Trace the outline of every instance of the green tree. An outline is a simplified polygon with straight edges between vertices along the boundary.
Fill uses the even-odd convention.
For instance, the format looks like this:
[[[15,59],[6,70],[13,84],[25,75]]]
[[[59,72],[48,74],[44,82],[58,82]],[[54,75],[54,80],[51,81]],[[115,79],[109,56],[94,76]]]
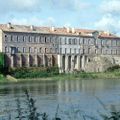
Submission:
[[[3,73],[4,71],[4,53],[0,53],[0,73]]]

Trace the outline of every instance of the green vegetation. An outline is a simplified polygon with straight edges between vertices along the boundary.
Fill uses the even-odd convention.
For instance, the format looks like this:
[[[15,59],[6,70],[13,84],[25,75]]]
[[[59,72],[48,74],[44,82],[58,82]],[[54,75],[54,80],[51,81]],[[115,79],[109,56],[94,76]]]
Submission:
[[[3,72],[0,73],[0,82],[1,82],[5,81],[6,83],[4,75],[6,76],[8,74],[14,78],[16,78],[16,80],[14,80],[11,82],[17,81],[18,78],[18,82],[32,81],[35,80],[67,80],[84,79],[119,79],[120,77],[120,66],[116,66],[108,68],[105,72],[94,72],[90,73],[82,72],[78,72],[76,71],[72,73],[65,73],[59,74],[59,70],[57,66],[53,66],[55,67],[40,67],[24,68],[14,68],[6,70],[5,69],[4,67],[4,70],[0,70]],[[8,71],[7,72],[7,74],[4,74],[6,73],[2,71]],[[5,77],[7,78],[12,78],[10,77]],[[10,81],[12,80],[8,79],[8,81]],[[3,63],[2,65],[4,65]]]
[[[11,69],[9,73],[11,75],[16,78],[25,78],[23,79],[28,78],[37,78],[50,77],[54,76],[59,75],[59,72],[58,67],[54,66],[56,67],[49,67],[43,68],[45,67],[31,68],[19,68]]]
[[[4,72],[4,54],[2,53],[0,53],[0,74],[3,74]]]
[[[2,53],[0,53],[0,83],[4,81],[5,80],[4,71],[5,71],[4,68],[4,54]]]
[[[64,80],[69,79],[67,80],[83,79],[119,79],[120,77],[120,67],[118,66],[113,66],[115,67],[108,68],[108,70],[104,72],[94,72],[90,73],[82,72],[66,73],[65,75],[65,73],[59,74],[59,72],[58,67],[51,67],[43,68],[45,67],[39,68],[41,67],[35,68],[19,68],[11,69],[9,73],[12,76],[18,79],[21,79],[17,81],[19,81],[23,79],[24,82],[24,79],[29,80],[29,81],[34,79],[37,80],[37,79],[40,80]]]

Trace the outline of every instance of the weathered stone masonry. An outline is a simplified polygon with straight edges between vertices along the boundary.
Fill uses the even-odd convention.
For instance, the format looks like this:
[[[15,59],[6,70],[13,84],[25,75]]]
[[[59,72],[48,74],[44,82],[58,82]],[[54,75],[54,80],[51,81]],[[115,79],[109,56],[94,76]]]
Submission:
[[[74,70],[81,71],[79,70],[90,71],[103,71],[109,67],[113,65],[120,64],[120,38],[110,33],[109,33],[102,31],[87,30],[70,28],[58,28],[50,27],[52,28],[44,27],[25,26],[19,25],[13,25],[9,23],[9,24],[0,25],[0,51],[5,53],[5,65],[8,67],[30,67],[53,66],[57,65],[59,68],[60,73],[65,72],[73,72]]]

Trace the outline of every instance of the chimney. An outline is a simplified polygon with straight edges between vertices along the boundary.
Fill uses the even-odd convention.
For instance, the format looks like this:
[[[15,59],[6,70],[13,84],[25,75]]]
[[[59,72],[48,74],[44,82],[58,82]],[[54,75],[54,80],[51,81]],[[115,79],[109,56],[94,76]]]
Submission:
[[[32,30],[34,30],[34,26],[32,24],[30,27],[30,30],[34,31]]]
[[[54,32],[55,31],[55,27],[51,27],[51,31]]]
[[[7,25],[8,30],[9,29],[12,28],[10,21]]]
[[[67,29],[67,33],[71,32],[70,31],[70,28],[69,27],[65,28]]]
[[[73,27],[72,29],[72,33],[75,33],[75,29]]]

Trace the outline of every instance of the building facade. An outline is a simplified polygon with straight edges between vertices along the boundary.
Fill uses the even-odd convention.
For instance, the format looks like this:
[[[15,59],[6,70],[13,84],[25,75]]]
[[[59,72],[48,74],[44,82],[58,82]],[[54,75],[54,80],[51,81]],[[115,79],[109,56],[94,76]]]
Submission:
[[[79,71],[82,70],[86,71],[86,67],[88,69],[90,68],[85,66],[87,66],[96,59],[99,59],[101,56],[107,58],[111,63],[112,64],[120,64],[120,38],[110,33],[102,31],[91,30],[87,30],[70,28],[65,28],[43,27],[27,26],[17,25],[13,25],[10,23],[6,24],[4,24],[0,25],[0,52],[6,53],[5,54],[5,66],[8,67],[38,67],[45,66],[43,67],[52,66],[56,66],[56,64],[59,68],[60,73],[65,72],[72,72],[75,70]],[[102,71],[103,69],[104,68],[99,68],[99,64],[97,69],[95,67],[93,71]]]

